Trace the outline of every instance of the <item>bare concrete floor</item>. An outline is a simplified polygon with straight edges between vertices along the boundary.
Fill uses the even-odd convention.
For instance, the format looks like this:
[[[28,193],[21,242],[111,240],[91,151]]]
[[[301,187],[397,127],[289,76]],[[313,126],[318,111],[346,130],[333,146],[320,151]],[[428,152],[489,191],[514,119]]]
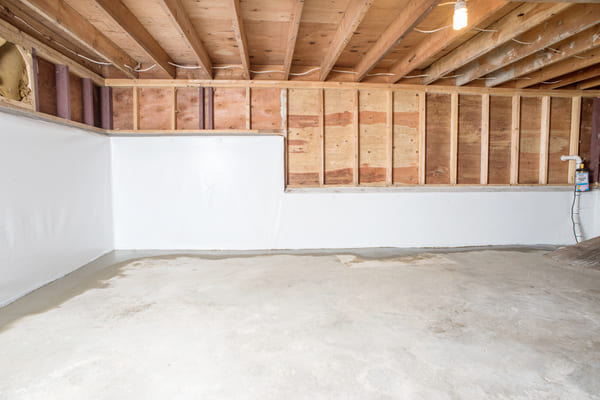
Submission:
[[[564,265],[544,256],[545,249],[436,252],[428,253],[382,250],[320,254],[231,255],[223,257],[201,253],[124,260],[158,253],[114,252],[78,271],[0,310],[0,399],[484,399],[600,399],[600,269]]]

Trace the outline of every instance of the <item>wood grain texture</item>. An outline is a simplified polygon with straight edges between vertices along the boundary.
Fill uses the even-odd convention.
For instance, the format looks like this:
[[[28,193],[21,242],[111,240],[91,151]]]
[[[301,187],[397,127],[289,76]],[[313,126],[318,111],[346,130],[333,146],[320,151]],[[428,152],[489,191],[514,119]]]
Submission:
[[[568,111],[572,108],[570,99],[556,98],[551,98],[550,117],[549,147],[548,158],[548,184],[564,184],[568,183],[568,177],[569,163],[561,161],[560,156],[570,154],[570,139],[571,113]]]
[[[325,170],[324,183],[328,185],[331,184],[352,184],[353,178],[353,164],[354,160],[353,147],[353,140],[354,102],[353,91],[343,90],[326,90],[324,102],[325,110],[325,133],[324,140],[325,162]]]
[[[418,128],[419,126],[419,94],[415,93],[395,91],[394,95],[393,110],[394,114],[393,123],[393,184],[418,184],[419,146]]]
[[[214,88],[214,129],[245,129],[246,125],[246,90],[243,88]]]
[[[289,168],[288,173],[289,185],[319,186],[320,155],[319,100],[319,91],[311,89],[289,89],[288,94],[288,162]]]
[[[133,129],[133,88],[113,88],[113,128],[116,130],[128,130]]]
[[[481,162],[481,141],[482,103],[481,96],[471,95],[459,95],[458,134],[458,184],[476,184],[480,183]]]
[[[360,90],[359,94],[360,144],[359,148],[360,166],[360,184],[382,185],[386,183],[386,133],[387,95],[385,91]]]
[[[39,110],[40,112],[52,115],[57,115],[56,82],[54,66],[55,65],[50,62],[38,57],[38,76],[39,94],[38,98],[39,104]]]
[[[593,98],[582,98],[581,107],[580,129],[579,148],[579,156],[588,163],[590,159],[591,147],[592,123]]]
[[[541,127],[541,112],[542,100],[538,97],[522,97],[521,102],[520,127],[519,148],[519,153],[518,184],[537,184],[539,181],[540,141]]]
[[[427,114],[426,118],[427,122],[426,133],[426,184],[450,184],[450,136],[451,114],[451,96],[444,94],[427,94]]]
[[[251,94],[251,113],[252,129],[278,129],[282,126],[281,105],[281,89],[269,88],[253,88]]]
[[[200,112],[199,101],[199,91],[195,88],[178,88],[176,95],[177,97],[176,105],[177,129],[199,129],[199,117]]]
[[[511,116],[512,112],[511,105],[511,97],[505,96],[490,96],[490,132],[489,155],[489,184],[509,184],[510,178],[511,150]]]
[[[70,84],[69,83],[70,97],[71,120],[74,121],[83,123],[83,105],[82,88],[81,79],[77,76],[71,73],[69,74]]]
[[[160,88],[140,88],[138,93],[139,111],[139,125],[138,129],[145,130],[166,130],[171,129],[172,109],[172,94],[171,90]]]

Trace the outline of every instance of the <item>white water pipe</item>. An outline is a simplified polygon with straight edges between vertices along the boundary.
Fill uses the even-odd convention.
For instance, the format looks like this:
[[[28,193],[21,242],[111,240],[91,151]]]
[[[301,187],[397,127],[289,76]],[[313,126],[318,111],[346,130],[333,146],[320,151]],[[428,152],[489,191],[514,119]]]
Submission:
[[[578,155],[568,156],[565,155],[561,156],[561,161],[564,161],[575,160],[578,166],[582,163],[582,159]]]

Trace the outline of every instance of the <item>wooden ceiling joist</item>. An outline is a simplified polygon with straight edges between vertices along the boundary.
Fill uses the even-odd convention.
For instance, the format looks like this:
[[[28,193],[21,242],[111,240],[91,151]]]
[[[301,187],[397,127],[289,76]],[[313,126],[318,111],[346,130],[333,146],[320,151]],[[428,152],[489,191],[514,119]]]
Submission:
[[[399,42],[419,24],[440,2],[440,0],[412,0],[406,7],[403,13],[390,24],[371,48],[354,69],[356,73],[355,80],[360,81],[391,51],[397,46]]]
[[[576,88],[582,90],[594,88],[598,86],[600,86],[600,77],[594,79],[588,80],[579,84],[578,84]]]
[[[193,51],[197,58],[199,64],[202,68],[200,71],[204,78],[212,78],[212,62],[196,30],[180,0],[160,0],[163,7],[175,26],[179,31],[188,45]]]
[[[518,62],[508,66],[486,77],[486,86],[491,87],[499,85],[509,81],[515,78],[523,76],[540,69],[564,60],[583,52],[600,46],[600,25],[582,32],[562,42],[542,51],[525,58]]]
[[[493,49],[509,41],[542,23],[556,14],[565,10],[573,5],[563,3],[555,4],[538,4],[532,3],[522,5],[489,27],[490,32],[482,32],[461,46],[432,64],[425,72],[428,76],[423,79],[423,84],[430,84],[484,55]]]
[[[600,77],[600,64],[598,64],[579,71],[574,72],[558,77],[551,83],[541,85],[541,89],[548,89],[550,90],[559,88],[570,85],[587,80],[598,77]]]
[[[290,23],[290,27],[287,40],[286,51],[284,59],[284,63],[283,70],[284,73],[283,80],[287,80],[290,72],[299,28],[303,9],[304,5],[304,0],[295,0],[291,18]]]
[[[392,81],[395,82],[407,75],[414,70],[422,67],[422,64],[439,52],[461,38],[468,34],[469,30],[462,30],[444,29],[430,35],[422,41],[408,54],[394,63],[388,72],[395,74]],[[469,22],[472,26],[489,25],[489,18],[507,7],[506,2],[502,0],[471,0],[469,3],[470,14],[469,15]],[[449,21],[450,26],[452,21]]]
[[[488,53],[484,56],[457,70],[456,85],[464,85],[518,61],[548,47],[560,42],[589,28],[598,23],[598,15],[600,15],[600,5],[577,5],[551,18],[544,23],[521,35],[518,40],[527,44],[525,45],[510,41]]]
[[[333,39],[320,66],[319,78],[322,82],[326,79],[354,33],[360,24],[372,4],[372,0],[351,0],[347,7]]]
[[[246,36],[243,23],[239,1],[240,0],[231,0],[233,9],[232,28],[236,38],[237,44],[240,54],[241,61],[243,69],[242,75],[244,79],[250,79],[250,66],[249,55]]]
[[[506,87],[513,87],[519,89],[538,84],[543,82],[550,81],[556,78],[580,69],[588,67],[595,64],[600,63],[600,49],[592,49],[556,63],[525,76],[518,78],[512,83],[507,83]]]
[[[118,24],[144,51],[153,61],[156,65],[171,77],[175,78],[175,67],[171,65],[172,61],[169,56],[129,9],[119,0],[95,0],[96,2],[114,22]],[[129,65],[134,68],[137,65]]]
[[[69,37],[81,46],[97,56],[111,62],[113,66],[124,72],[128,76],[132,78],[137,78],[137,74],[124,66],[134,64],[137,62],[117,46],[76,11],[62,0],[21,0],[21,3],[27,6],[41,18]]]

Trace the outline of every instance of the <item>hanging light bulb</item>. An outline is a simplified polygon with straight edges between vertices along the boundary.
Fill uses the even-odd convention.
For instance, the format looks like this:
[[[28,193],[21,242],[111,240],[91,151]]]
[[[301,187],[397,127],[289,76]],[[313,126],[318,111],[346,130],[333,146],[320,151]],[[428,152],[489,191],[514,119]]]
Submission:
[[[453,30],[459,30],[464,28],[467,26],[468,18],[468,12],[466,2],[465,0],[458,0],[455,5],[453,20]]]

